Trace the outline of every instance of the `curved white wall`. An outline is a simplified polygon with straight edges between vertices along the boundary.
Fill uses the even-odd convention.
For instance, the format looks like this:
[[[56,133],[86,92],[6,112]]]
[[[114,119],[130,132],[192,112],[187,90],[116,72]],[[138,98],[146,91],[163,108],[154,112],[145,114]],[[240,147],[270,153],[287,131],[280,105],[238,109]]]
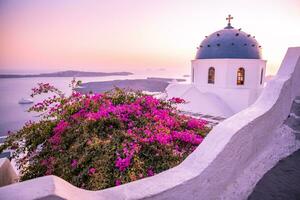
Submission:
[[[254,186],[267,170],[274,166],[278,160],[287,156],[299,148],[300,144],[296,140],[292,130],[283,124],[289,113],[293,99],[300,94],[300,47],[289,49],[277,75],[267,86],[255,104],[228,119],[216,126],[197,149],[180,165],[157,175],[134,182],[100,191],[88,191],[77,188],[54,176],[48,176],[0,188],[1,199],[20,199],[24,200],[36,198],[47,199],[59,198],[74,199],[240,199],[246,199]]]

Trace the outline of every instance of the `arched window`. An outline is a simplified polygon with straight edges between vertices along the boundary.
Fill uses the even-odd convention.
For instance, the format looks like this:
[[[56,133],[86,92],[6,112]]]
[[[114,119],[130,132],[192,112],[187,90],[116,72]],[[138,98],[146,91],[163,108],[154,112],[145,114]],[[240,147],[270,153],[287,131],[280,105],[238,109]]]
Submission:
[[[210,67],[208,71],[208,83],[210,84],[214,84],[215,80],[215,71],[214,67]]]
[[[261,71],[260,84],[264,83],[263,82],[263,69],[261,69]]]
[[[237,85],[244,85],[245,79],[245,69],[243,68],[239,68],[237,72]]]

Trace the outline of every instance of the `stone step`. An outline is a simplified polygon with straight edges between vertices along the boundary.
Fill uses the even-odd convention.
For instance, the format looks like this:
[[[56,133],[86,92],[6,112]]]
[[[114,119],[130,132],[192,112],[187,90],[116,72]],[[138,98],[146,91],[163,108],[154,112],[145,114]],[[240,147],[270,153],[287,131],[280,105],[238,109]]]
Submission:
[[[277,163],[277,165],[267,172],[263,177],[256,185],[252,193],[248,198],[248,200],[299,200],[300,190],[300,167],[299,169],[300,163],[300,149],[288,157],[281,160]]]
[[[294,99],[294,102],[292,103],[291,112],[292,113],[297,116],[300,116],[300,103],[296,103]]]
[[[294,113],[290,113],[290,116],[296,118],[296,119],[300,119],[300,116],[298,116]]]
[[[298,97],[295,97],[294,102],[298,104],[300,104],[300,96],[296,96]]]
[[[299,131],[300,131],[300,118],[297,118],[291,115],[290,115],[285,122],[286,126],[287,125],[294,130]]]

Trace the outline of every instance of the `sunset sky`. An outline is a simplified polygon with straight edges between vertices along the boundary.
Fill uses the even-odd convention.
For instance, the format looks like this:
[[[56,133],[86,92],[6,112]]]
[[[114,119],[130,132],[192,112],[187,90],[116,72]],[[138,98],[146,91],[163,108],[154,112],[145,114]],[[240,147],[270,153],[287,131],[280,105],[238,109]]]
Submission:
[[[226,26],[226,17],[229,13],[234,17],[232,24],[235,28],[239,28],[248,33],[254,35],[263,48],[263,57],[267,60],[268,74],[275,74],[288,47],[293,46],[300,46],[300,0],[228,0],[224,1],[214,0],[114,0],[0,0],[0,73],[23,73],[48,72],[69,69],[91,71],[121,71],[144,72],[148,70],[159,70],[163,69],[176,73],[188,73],[190,69],[190,62],[195,56],[197,47],[205,36]]]

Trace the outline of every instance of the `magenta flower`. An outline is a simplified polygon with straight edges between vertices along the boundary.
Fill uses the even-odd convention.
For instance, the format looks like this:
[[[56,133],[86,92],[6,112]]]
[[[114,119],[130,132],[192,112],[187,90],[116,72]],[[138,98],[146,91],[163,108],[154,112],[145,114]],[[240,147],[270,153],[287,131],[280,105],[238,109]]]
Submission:
[[[69,123],[63,120],[61,120],[56,126],[54,129],[54,133],[57,134],[61,134],[69,125]]]
[[[72,115],[71,118],[75,119],[73,120],[78,120],[83,117],[85,113],[84,109],[81,109],[80,111]]]
[[[180,98],[174,97],[168,100],[170,101],[170,102],[178,104],[185,103],[185,100]]]
[[[200,119],[195,119],[191,118],[188,122],[187,124],[188,128],[192,129],[196,128],[199,129],[203,129],[206,124],[207,124],[207,121]]]
[[[118,186],[122,184],[121,180],[117,179],[115,182],[115,185]]]
[[[61,143],[61,134],[68,128],[69,124],[69,123],[63,120],[61,120],[56,126],[54,129],[54,134],[50,139],[50,143],[54,145],[56,149],[56,147]]]
[[[131,158],[129,157],[127,157],[123,159],[119,157],[118,157],[115,163],[115,165],[121,172],[126,170],[126,169],[130,164]]]
[[[169,143],[172,139],[172,136],[168,134],[160,133],[156,135],[156,139],[160,144],[165,145]]]
[[[89,173],[88,171],[89,175],[93,175],[96,171],[96,169],[94,168],[89,168]]]
[[[74,168],[76,168],[78,164],[78,161],[74,159],[73,159],[71,163],[71,167]]]
[[[147,171],[147,176],[149,177],[154,175],[154,173],[152,169],[153,168],[149,168]]]
[[[47,169],[45,173],[45,175],[50,175],[52,174],[54,170],[54,166],[53,166],[55,162],[55,158],[54,157],[50,157],[47,159],[45,159],[41,161],[41,165],[46,167]]]
[[[61,136],[58,134],[56,134],[52,136],[49,140],[49,141],[53,146],[54,144],[54,148],[55,147],[61,143]]]
[[[173,133],[172,131],[173,138],[184,142],[194,144],[194,145],[198,145],[203,141],[203,137],[200,136],[193,133],[194,132],[188,131],[181,131],[183,132],[174,131]]]
[[[85,115],[85,117],[89,120],[95,121],[99,120],[99,119],[104,117],[108,117],[108,112],[105,110],[100,110],[97,112],[90,112]]]
[[[42,161],[41,159],[41,165],[46,166],[47,166],[48,162],[48,160],[47,159],[43,159]]]

